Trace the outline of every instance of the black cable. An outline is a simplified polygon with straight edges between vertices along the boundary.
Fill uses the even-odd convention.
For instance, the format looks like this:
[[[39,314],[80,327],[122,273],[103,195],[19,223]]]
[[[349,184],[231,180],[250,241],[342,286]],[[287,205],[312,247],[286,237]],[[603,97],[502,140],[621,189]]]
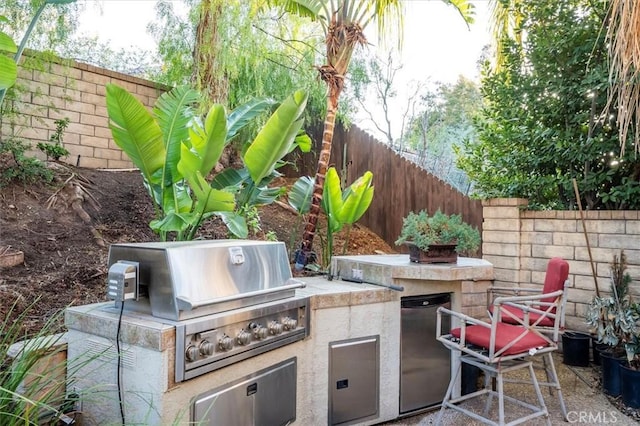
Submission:
[[[125,425],[124,398],[121,380],[121,373],[122,357],[120,345],[120,334],[122,321],[122,317],[124,308],[124,299],[121,303],[121,305],[118,322],[116,338],[117,362],[117,380],[118,396],[121,419],[121,422],[123,426]]]

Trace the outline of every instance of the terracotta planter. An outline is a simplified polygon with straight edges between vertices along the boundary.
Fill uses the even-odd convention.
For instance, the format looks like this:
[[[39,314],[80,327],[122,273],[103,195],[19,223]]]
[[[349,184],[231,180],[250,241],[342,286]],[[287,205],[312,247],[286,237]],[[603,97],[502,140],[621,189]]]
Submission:
[[[410,261],[417,263],[456,263],[457,261],[458,255],[455,250],[457,244],[434,244],[430,246],[428,251],[421,250],[414,244],[410,242],[403,243],[408,247],[409,251]]]

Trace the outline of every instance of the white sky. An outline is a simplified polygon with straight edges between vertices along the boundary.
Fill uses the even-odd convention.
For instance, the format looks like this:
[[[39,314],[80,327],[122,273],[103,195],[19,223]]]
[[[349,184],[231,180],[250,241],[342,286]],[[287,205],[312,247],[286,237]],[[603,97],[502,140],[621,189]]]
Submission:
[[[404,45],[402,55],[402,68],[397,75],[398,105],[404,105],[405,89],[411,80],[422,81],[454,83],[460,75],[477,80],[478,75],[476,64],[484,45],[489,43],[487,0],[470,0],[475,5],[476,15],[475,22],[469,30],[457,11],[440,0],[405,0],[406,5]],[[110,40],[114,49],[136,46],[149,50],[153,48],[154,42],[152,38],[146,31],[147,24],[155,18],[154,5],[156,0],[88,0],[86,9],[81,18],[80,33],[91,36],[97,36],[104,41]],[[400,118],[394,118],[394,123]],[[177,4],[183,3],[177,0]]]

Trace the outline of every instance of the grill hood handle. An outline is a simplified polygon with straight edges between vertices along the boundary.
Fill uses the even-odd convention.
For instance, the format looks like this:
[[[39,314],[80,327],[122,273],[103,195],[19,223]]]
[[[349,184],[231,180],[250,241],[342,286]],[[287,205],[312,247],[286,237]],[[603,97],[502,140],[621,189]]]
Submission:
[[[189,298],[185,296],[177,296],[176,299],[178,310],[183,311],[191,311],[201,307],[210,305],[215,303],[226,302],[241,299],[246,297],[249,295],[254,296],[271,293],[274,289],[266,289],[248,293],[243,293],[219,298],[202,300],[198,301],[193,301]],[[287,284],[277,288],[280,290],[286,290],[307,287],[305,282],[292,278],[287,280]]]

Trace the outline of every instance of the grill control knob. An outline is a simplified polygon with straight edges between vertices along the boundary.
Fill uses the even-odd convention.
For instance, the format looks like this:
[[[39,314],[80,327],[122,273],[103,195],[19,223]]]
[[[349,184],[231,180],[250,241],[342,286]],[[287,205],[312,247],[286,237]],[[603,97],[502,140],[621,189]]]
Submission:
[[[268,323],[268,330],[270,334],[274,335],[278,335],[282,333],[283,331],[283,325],[275,321],[272,321]]]
[[[192,362],[196,360],[197,360],[198,354],[198,348],[194,345],[190,345],[186,348],[185,355],[187,361]]]
[[[245,345],[249,344],[251,340],[251,334],[245,331],[246,330],[241,330],[236,337],[236,340],[237,344],[242,346]]]
[[[223,337],[219,339],[218,344],[220,350],[225,351],[232,349],[234,345],[233,339],[230,337],[226,335],[223,336]]]
[[[252,330],[253,336],[256,340],[261,340],[267,337],[269,332],[268,332],[267,328],[264,327],[257,323],[250,323],[248,327]]]
[[[215,347],[212,343],[207,340],[203,340],[200,344],[199,347],[199,351],[201,355],[205,357],[213,355],[215,351]]]
[[[282,323],[284,327],[285,330],[292,330],[296,329],[297,325],[297,320],[289,317],[285,317],[282,321]]]

